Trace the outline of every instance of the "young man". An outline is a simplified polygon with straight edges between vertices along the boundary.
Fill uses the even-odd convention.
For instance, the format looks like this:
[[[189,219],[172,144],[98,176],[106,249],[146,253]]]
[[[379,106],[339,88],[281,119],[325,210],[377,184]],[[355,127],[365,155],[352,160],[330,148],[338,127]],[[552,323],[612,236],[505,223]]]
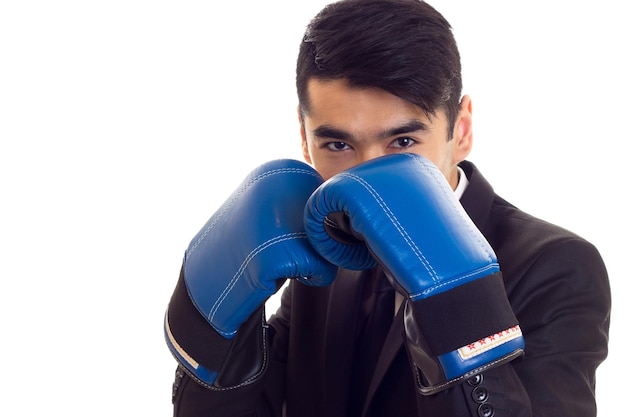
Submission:
[[[474,165],[465,160],[472,148],[472,103],[468,96],[461,97],[461,61],[447,21],[428,4],[414,0],[344,0],[325,7],[310,24],[302,41],[297,67],[303,157],[315,170],[295,161],[273,161],[256,169],[191,242],[165,320],[166,341],[180,364],[174,385],[174,414],[178,416],[595,416],[595,369],[607,356],[610,292],[605,267],[595,248],[577,235],[523,213],[497,195]],[[279,311],[265,323],[262,303],[289,277]]]

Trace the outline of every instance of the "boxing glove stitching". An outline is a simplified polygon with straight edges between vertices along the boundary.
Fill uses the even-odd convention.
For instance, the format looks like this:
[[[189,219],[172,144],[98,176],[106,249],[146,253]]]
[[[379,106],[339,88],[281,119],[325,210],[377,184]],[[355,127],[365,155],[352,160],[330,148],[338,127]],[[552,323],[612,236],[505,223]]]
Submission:
[[[305,174],[316,177],[319,175],[316,171],[308,171],[304,169],[296,168],[282,168],[280,169],[272,170],[252,178],[237,191],[222,208],[219,213],[215,216],[214,220],[209,224],[194,244],[187,250],[187,257],[191,256],[208,234],[213,228],[229,210],[230,208],[245,191],[257,182],[272,175],[286,173],[298,173]]]
[[[472,221],[468,217],[466,212],[461,210],[461,206],[457,204],[458,200],[453,200],[449,191],[449,183],[444,178],[441,172],[438,168],[431,163],[427,163],[424,159],[419,157],[415,154],[410,154],[405,154],[415,161],[415,162],[420,164],[425,171],[429,172],[431,177],[438,186],[444,191],[442,194],[449,201],[452,208],[456,211],[460,218],[464,219],[463,224],[466,230],[480,247],[491,262],[497,262],[493,255],[493,252],[491,248],[486,246],[484,238],[481,236],[477,236],[475,227],[467,223]]]
[[[455,284],[460,281],[462,281],[477,275],[483,275],[485,271],[489,271],[493,266],[491,264],[474,271],[470,273],[465,273],[459,277],[447,280],[440,284],[430,286],[429,288],[421,292],[417,293],[409,294],[409,298],[413,301],[417,298],[421,297],[430,293],[440,288],[447,286],[451,284]]]
[[[426,271],[431,277],[435,283],[439,282],[439,277],[424,255],[411,238],[395,215],[389,208],[377,192],[374,187],[361,177],[350,173],[344,172],[342,175],[350,178],[356,181],[364,187],[383,211],[411,250],[416,256]]]
[[[236,284],[243,275],[247,267],[254,257],[264,250],[274,245],[285,241],[297,239],[306,239],[306,234],[303,232],[296,232],[275,237],[265,242],[258,246],[248,254],[226,287],[215,302],[209,313],[208,319],[212,322],[214,317],[222,303],[223,303]],[[237,331],[227,332],[221,330],[220,332],[229,336],[235,334]]]

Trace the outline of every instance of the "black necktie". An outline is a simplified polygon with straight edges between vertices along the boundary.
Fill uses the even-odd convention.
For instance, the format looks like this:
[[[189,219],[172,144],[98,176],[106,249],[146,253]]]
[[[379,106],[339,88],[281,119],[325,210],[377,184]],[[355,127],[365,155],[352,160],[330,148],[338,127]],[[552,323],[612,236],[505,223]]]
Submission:
[[[394,316],[395,292],[382,272],[372,277],[378,281],[365,286],[362,299],[365,306],[363,321],[363,327],[357,340],[352,376],[351,405],[351,414],[356,416],[361,414],[373,373]]]

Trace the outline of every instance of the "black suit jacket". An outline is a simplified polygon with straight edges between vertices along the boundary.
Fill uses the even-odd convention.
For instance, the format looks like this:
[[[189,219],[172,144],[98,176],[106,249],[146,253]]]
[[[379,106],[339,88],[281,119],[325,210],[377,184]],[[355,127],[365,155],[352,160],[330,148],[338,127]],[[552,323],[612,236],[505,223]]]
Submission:
[[[376,364],[362,416],[536,416],[583,417],[596,415],[595,394],[595,369],[607,356],[610,303],[610,291],[606,269],[595,247],[575,234],[526,214],[497,196],[490,185],[471,163],[463,162],[461,166],[470,181],[460,201],[472,219],[493,247],[498,257],[509,301],[520,323],[526,342],[525,356],[434,395],[424,396],[416,393],[414,372],[404,345],[402,314],[396,316],[386,337],[380,359]],[[179,371],[175,386],[174,404],[177,415],[236,416],[348,416],[348,400],[363,283],[382,271],[376,269],[362,272],[340,270],[334,283],[324,288],[311,287],[292,281],[283,293],[280,310],[269,321],[271,336],[269,367],[261,378],[240,388],[218,392],[201,387]],[[489,303],[487,299],[477,299],[476,303]]]

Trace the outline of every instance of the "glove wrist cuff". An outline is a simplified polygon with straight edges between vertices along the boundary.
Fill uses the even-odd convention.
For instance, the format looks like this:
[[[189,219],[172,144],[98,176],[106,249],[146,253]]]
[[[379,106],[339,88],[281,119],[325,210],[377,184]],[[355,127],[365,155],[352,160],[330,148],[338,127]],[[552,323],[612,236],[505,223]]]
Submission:
[[[520,327],[508,301],[500,273],[498,272],[428,298],[407,303],[405,307],[404,321],[407,347],[415,367],[420,391],[425,394],[435,393],[455,383],[466,379],[489,368],[501,365],[515,358],[523,353],[523,339]]]
[[[434,354],[441,355],[478,341],[491,335],[513,328],[518,325],[518,321],[510,306],[505,290],[500,272],[481,278],[439,294],[423,299],[409,303],[410,312],[414,317],[413,321],[419,326],[424,336],[429,343]],[[411,329],[406,329],[409,334]]]
[[[231,339],[224,338],[211,326],[194,306],[187,292],[182,273],[169,305],[164,321],[166,341],[171,352],[187,373],[203,387],[218,390],[230,389],[251,383],[264,372],[267,362],[267,328],[264,315],[264,305],[260,306],[240,327],[235,337]]]

